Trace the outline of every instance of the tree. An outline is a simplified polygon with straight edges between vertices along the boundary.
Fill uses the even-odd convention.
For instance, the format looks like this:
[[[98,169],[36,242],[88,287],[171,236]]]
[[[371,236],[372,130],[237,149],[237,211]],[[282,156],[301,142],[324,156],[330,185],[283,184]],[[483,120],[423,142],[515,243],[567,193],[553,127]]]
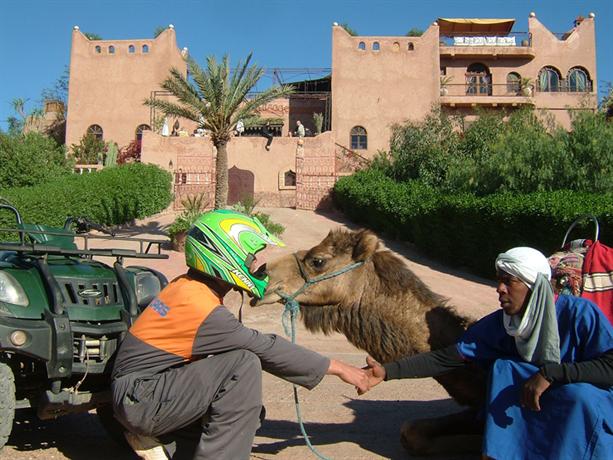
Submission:
[[[167,27],[163,26],[157,26],[154,30],[154,38],[157,38],[161,33],[165,31]]]
[[[247,97],[264,73],[263,69],[255,65],[250,67],[251,53],[244,62],[239,61],[237,68],[231,73],[228,56],[224,56],[220,63],[212,56],[207,57],[207,67],[203,69],[191,58],[187,59],[190,81],[176,68],[171,69],[170,76],[160,85],[177,98],[177,102],[152,98],[145,101],[145,105],[158,109],[168,116],[181,117],[193,121],[210,133],[211,139],[217,151],[215,198],[214,209],[224,208],[227,204],[228,184],[227,143],[232,137],[238,120],[246,121],[257,113],[259,107],[279,97],[289,95],[294,89],[290,86],[274,86],[251,97]]]
[[[104,40],[103,39],[99,34],[88,32],[84,32],[85,37],[92,41]]]
[[[406,36],[413,37],[419,37],[423,35],[423,30],[416,28],[411,28],[406,34]]]

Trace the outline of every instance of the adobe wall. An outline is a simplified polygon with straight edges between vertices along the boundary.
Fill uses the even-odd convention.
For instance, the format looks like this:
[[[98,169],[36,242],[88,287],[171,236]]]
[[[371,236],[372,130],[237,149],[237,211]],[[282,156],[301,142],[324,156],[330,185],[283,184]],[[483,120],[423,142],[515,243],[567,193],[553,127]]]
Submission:
[[[150,123],[149,107],[143,106],[143,101],[150,96],[151,91],[159,89],[162,81],[167,78],[170,68],[174,66],[185,73],[186,65],[176,44],[175,30],[169,27],[154,39],[122,40],[89,40],[76,28],[72,33],[72,41],[70,63],[70,78],[68,100],[66,145],[77,144],[91,124],[98,124],[103,128],[105,141],[115,141],[121,148],[135,138],[135,131],[138,125]],[[129,53],[128,48],[132,44],[135,48],[135,53]],[[115,54],[109,54],[109,46],[114,46]],[[143,53],[142,49],[143,45],[148,46],[148,53]],[[101,53],[96,52],[96,46],[101,47]]]
[[[362,155],[371,157],[380,149],[388,149],[392,124],[409,120],[420,120],[427,114],[438,99],[439,85],[439,35],[438,26],[432,25],[419,37],[397,37],[351,36],[340,26],[334,26],[332,33],[332,128],[335,134],[335,142],[350,149],[350,131],[355,126],[361,126],[366,129],[368,137],[368,149],[358,151]],[[374,42],[379,42],[380,51],[372,50]],[[365,43],[365,50],[358,49],[360,41]],[[413,43],[413,50],[409,50],[409,43]]]

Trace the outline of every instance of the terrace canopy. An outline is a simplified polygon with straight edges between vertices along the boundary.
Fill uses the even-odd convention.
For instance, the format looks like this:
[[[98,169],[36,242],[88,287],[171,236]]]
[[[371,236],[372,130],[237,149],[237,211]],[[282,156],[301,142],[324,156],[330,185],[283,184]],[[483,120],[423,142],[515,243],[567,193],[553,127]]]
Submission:
[[[469,18],[438,18],[437,22],[439,26],[440,35],[445,36],[487,35],[507,35],[511,30],[515,21],[514,19],[491,19]]]

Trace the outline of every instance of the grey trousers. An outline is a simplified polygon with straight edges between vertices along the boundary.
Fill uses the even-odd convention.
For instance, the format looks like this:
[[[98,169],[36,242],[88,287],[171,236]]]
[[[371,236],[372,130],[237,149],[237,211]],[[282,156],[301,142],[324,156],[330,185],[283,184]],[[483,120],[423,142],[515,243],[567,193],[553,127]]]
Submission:
[[[126,386],[125,394],[120,399],[114,394],[114,401],[122,401],[115,408],[115,417],[132,432],[156,437],[180,430],[201,421],[202,429],[199,441],[193,459],[248,459],[255,433],[259,425],[259,418],[262,405],[261,365],[258,357],[247,350],[236,350],[196,361],[151,377],[135,379]],[[116,389],[125,385],[113,385]]]

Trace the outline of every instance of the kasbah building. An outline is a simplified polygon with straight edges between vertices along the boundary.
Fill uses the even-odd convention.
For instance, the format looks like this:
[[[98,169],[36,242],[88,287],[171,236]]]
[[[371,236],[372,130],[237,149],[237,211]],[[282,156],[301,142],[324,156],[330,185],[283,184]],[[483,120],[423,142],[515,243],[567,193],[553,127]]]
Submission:
[[[229,205],[250,195],[263,206],[311,209],[326,206],[335,180],[366,164],[379,150],[388,150],[392,125],[409,120],[421,120],[435,107],[452,114],[462,115],[468,123],[479,110],[514,110],[527,106],[553,118],[568,129],[572,110],[596,110],[595,14],[576,19],[567,33],[552,33],[530,12],[527,33],[512,33],[514,19],[438,19],[420,36],[353,36],[336,23],[332,27],[332,60],[330,73],[322,78],[294,83],[296,93],[286,98],[275,100],[260,111],[260,117],[274,119],[276,135],[269,151],[264,148],[266,139],[260,135],[260,126],[250,127],[242,136],[233,138],[228,145],[229,184]],[[90,40],[75,27],[72,34],[66,144],[77,144],[87,131],[123,147],[135,140],[141,146],[141,162],[156,164],[172,173],[174,178],[175,210],[188,195],[202,194],[211,206],[214,194],[215,150],[209,138],[193,136],[196,125],[179,119],[179,136],[167,136],[161,116],[142,103],[148,97],[170,97],[159,88],[172,66],[187,72],[185,60],[187,49],[178,49],[174,27],[170,26],[154,39],[124,40]],[[312,134],[316,132],[313,116],[316,112],[324,116],[322,133],[300,139],[291,136],[299,119]],[[165,120],[170,130],[177,120]]]

